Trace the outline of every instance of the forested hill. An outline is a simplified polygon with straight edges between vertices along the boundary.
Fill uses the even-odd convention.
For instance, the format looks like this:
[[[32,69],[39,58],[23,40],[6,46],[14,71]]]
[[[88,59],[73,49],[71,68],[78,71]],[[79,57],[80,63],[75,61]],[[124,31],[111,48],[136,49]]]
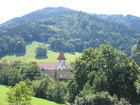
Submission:
[[[10,20],[9,21],[5,23],[0,25],[0,56],[4,56],[8,54],[16,54],[18,55],[22,53],[23,55],[26,51],[25,50],[25,45],[29,43],[29,42],[36,41],[48,43],[50,44],[50,48],[54,51],[58,51],[73,52],[77,51],[79,52],[83,51],[83,49],[90,47],[96,48],[97,47],[101,44],[109,44],[125,52],[129,55],[130,55],[130,51],[132,46],[137,43],[140,37],[139,31],[137,31],[125,24],[116,19],[113,21],[100,15],[89,14],[84,12],[78,11],[73,10],[61,7],[57,7],[59,8],[45,8],[31,13],[21,17]],[[137,17],[139,22],[140,18]],[[139,26],[136,27],[140,27],[140,24]]]
[[[140,33],[140,18],[136,16],[130,15],[125,15],[127,16],[121,15],[101,15],[97,14],[96,16],[98,16],[98,17],[103,19],[107,21],[114,22],[118,23],[123,24],[131,29],[134,29],[132,30],[136,31]]]
[[[66,8],[61,7],[55,8],[51,7],[49,8],[44,8],[33,12],[25,15],[21,17],[17,17],[6,22],[0,25],[0,26],[15,25],[20,24],[18,25],[28,22],[33,22],[31,21],[46,19],[51,18],[65,14],[69,14],[71,12],[75,12],[73,10]]]

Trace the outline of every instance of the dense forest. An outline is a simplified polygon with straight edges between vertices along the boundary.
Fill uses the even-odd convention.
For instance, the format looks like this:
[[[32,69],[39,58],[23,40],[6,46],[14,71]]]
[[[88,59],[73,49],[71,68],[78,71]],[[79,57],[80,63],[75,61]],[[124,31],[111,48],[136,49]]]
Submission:
[[[95,48],[99,47],[100,44],[108,44],[123,51],[128,55],[130,55],[131,49],[133,45],[137,43],[140,36],[139,27],[140,27],[139,23],[140,19],[139,17],[135,17],[130,15],[126,16],[113,15],[107,16],[109,15],[104,15],[90,14],[61,7],[57,7],[59,8],[45,8],[31,13],[24,16],[12,19],[7,22],[0,25],[0,56],[2,57],[6,55],[14,54],[19,55],[24,55],[26,51],[25,46],[29,43],[33,41],[37,41],[46,43],[50,44],[50,49],[54,51],[75,52],[81,52],[85,49],[90,47]],[[135,23],[137,23],[136,27]],[[129,24],[124,24],[127,23]]]
[[[119,23],[124,25],[128,27],[129,28],[133,29],[135,31],[140,32],[139,28],[140,24],[140,22],[139,17],[131,15],[125,15],[127,16],[121,15],[95,15],[105,20],[110,20],[108,21]]]

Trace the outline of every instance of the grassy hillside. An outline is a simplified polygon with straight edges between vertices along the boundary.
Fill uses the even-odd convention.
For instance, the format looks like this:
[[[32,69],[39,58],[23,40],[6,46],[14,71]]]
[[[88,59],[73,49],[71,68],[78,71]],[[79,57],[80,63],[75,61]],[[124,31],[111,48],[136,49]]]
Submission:
[[[36,59],[35,56],[35,49],[40,45],[44,43],[34,42],[32,42],[32,43],[26,46],[26,52],[25,56],[17,56],[19,57],[13,56],[7,56],[1,59],[7,59],[18,60],[22,60],[27,62],[31,62],[35,61],[40,62],[55,62],[59,54],[59,52],[54,52],[50,50],[48,50],[48,55],[47,53],[48,57],[49,58],[43,59]],[[81,55],[81,53],[65,53],[65,56],[68,62],[72,62],[76,60],[75,59]],[[48,47],[48,45],[44,45],[47,47]]]
[[[8,90],[8,87],[7,87],[0,85],[0,105],[8,105],[9,103],[7,101],[7,95],[6,94]],[[61,105],[63,104],[58,104],[54,102],[45,100],[43,99],[33,97],[32,100],[32,105]]]

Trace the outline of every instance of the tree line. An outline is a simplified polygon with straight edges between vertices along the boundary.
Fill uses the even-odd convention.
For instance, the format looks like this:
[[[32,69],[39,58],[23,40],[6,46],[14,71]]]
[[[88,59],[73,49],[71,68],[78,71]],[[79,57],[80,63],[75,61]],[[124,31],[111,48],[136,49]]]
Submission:
[[[20,56],[25,54],[26,52],[26,47],[25,49],[26,44],[22,37],[18,36],[11,37],[7,36],[2,37],[0,39],[0,44],[1,42],[0,47],[0,57],[2,57],[8,55],[14,55],[15,53],[16,56]]]

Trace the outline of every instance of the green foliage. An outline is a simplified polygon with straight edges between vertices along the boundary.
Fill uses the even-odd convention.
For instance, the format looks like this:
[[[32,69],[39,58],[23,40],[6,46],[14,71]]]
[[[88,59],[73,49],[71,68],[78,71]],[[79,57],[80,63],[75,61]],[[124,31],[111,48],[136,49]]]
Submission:
[[[74,52],[75,51],[75,47],[73,43],[65,42],[66,41],[61,39],[55,38],[50,38],[49,41],[51,50],[55,51],[59,51],[60,53],[60,51],[69,52]]]
[[[25,63],[17,61],[8,61],[5,60],[0,62],[0,84],[8,85],[13,86],[17,83],[21,82],[19,81],[24,81],[30,88],[34,90],[36,98],[37,97],[38,97],[55,101],[60,103],[64,103],[64,97],[66,93],[66,88],[63,84],[58,81],[54,82],[54,80],[42,74],[41,73],[41,69],[38,67],[29,63]]]
[[[122,24],[137,32],[140,32],[139,28],[140,24],[140,20],[139,17],[135,16],[129,14],[125,16],[123,15],[119,15],[116,14],[112,15],[95,15],[103,19],[111,22],[115,22],[121,24]]]
[[[41,80],[33,82],[32,86],[33,86],[35,92],[35,96],[38,97],[42,98],[46,98],[46,92],[49,86],[53,84],[53,82],[50,78],[46,77],[45,77]]]
[[[9,36],[2,36],[0,39],[0,44],[1,42],[0,47],[0,58],[4,56],[9,55],[15,54],[16,56],[20,56],[25,54],[26,52],[25,46],[25,42],[21,36],[20,35],[18,36],[19,35],[11,37]]]
[[[12,87],[7,94],[8,96],[8,101],[10,104],[21,105],[31,105],[31,95],[33,95],[33,93],[30,89],[24,82],[20,82],[19,84],[16,84],[16,86]]]
[[[1,62],[0,63],[0,84],[8,85],[13,86],[20,81],[24,81],[24,80],[28,79],[32,81],[33,80],[35,80],[41,77],[40,68],[30,63],[25,63],[18,61],[11,61],[5,60]]]
[[[19,47],[20,45],[23,49],[23,42],[26,42],[26,44],[33,41],[43,42],[50,43],[50,48],[55,51],[61,51],[72,52],[76,51],[77,52],[81,52],[86,48],[93,47],[91,48],[96,48],[101,44],[109,44],[125,52],[130,56],[130,52],[131,46],[135,44],[140,36],[139,32],[132,30],[132,27],[130,28],[123,24],[118,21],[111,21],[103,19],[97,15],[89,14],[82,12],[70,10],[71,9],[62,8],[59,10],[61,8],[45,8],[47,9],[40,10],[27,15],[20,18],[18,18],[18,21],[14,20],[9,26],[8,23],[5,27],[1,27],[0,33],[0,37],[9,37],[8,40],[10,40],[9,42],[7,40],[7,38],[2,38],[0,50],[1,50],[3,56],[7,55],[12,52],[13,52],[14,48],[16,48],[15,52],[19,52],[16,50],[20,50]],[[14,41],[19,37],[21,37],[18,41]],[[11,42],[11,38],[14,43],[9,43],[10,42]],[[50,39],[54,39],[52,40],[50,42]],[[138,27],[140,27],[139,24]],[[20,40],[23,39],[23,41]],[[133,15],[132,18],[133,20]]]
[[[121,99],[120,103],[118,99],[116,96],[112,96],[108,94],[110,93],[106,92],[100,92],[102,93],[91,94],[78,97],[77,95],[75,102],[75,105],[130,105],[129,102],[128,102],[123,99]]]
[[[36,98],[37,97],[38,97],[53,101],[60,103],[64,103],[65,100],[64,99],[66,92],[66,86],[63,84],[64,83],[57,80],[53,80],[47,77],[45,77],[41,80],[32,82],[33,83],[32,86],[34,90]]]
[[[137,44],[132,47],[131,54],[131,58],[134,59],[137,64],[140,65],[140,40]]]
[[[47,58],[47,50],[45,46],[40,45],[40,47],[39,45],[36,49],[36,58]]]
[[[57,57],[58,57],[60,52],[55,52],[51,50],[49,50],[48,46],[50,45],[46,44],[34,41],[35,42],[33,42],[30,44],[26,46],[26,54],[23,56],[7,56],[2,58],[2,60],[6,60],[4,59],[8,60],[12,60],[11,59],[16,61],[31,62],[56,62]],[[35,55],[36,56],[35,52],[36,48],[40,45],[45,45],[48,50],[47,51],[47,58],[43,59],[36,59]],[[65,56],[68,62],[74,62],[76,58],[78,58],[81,54],[82,53],[75,52],[73,53],[65,53]]]
[[[66,94],[66,88],[57,80],[56,80],[54,85],[49,87],[48,88],[46,92],[46,99],[48,99],[56,102],[63,103],[64,103],[64,97]]]
[[[136,80],[134,84],[137,90],[137,93],[140,94],[140,75],[138,75],[138,79]]]
[[[7,99],[8,99],[7,92],[9,91],[9,87],[8,87],[1,85],[0,86],[0,104],[3,105],[9,105],[10,104]],[[61,104],[60,104],[50,101],[44,99],[33,97],[32,96],[31,104],[34,105],[63,105]]]
[[[90,85],[92,92],[100,92],[105,91],[109,92],[110,95],[112,95],[116,94],[119,99],[121,98],[125,98],[129,100],[130,100],[131,103],[135,103],[139,102],[140,95],[137,94],[136,89],[134,85],[134,83],[137,79],[137,75],[139,74],[139,68],[136,64],[136,63],[127,58],[127,56],[122,52],[108,45],[101,45],[99,48],[95,49],[96,50],[90,48],[90,49],[85,50],[83,54],[80,59],[78,59],[75,65],[74,77],[72,81],[72,82],[69,83],[69,88],[70,100],[73,101],[75,96],[79,95],[81,91],[86,87],[84,86],[88,83]],[[133,98],[134,96],[135,98],[135,99]]]

